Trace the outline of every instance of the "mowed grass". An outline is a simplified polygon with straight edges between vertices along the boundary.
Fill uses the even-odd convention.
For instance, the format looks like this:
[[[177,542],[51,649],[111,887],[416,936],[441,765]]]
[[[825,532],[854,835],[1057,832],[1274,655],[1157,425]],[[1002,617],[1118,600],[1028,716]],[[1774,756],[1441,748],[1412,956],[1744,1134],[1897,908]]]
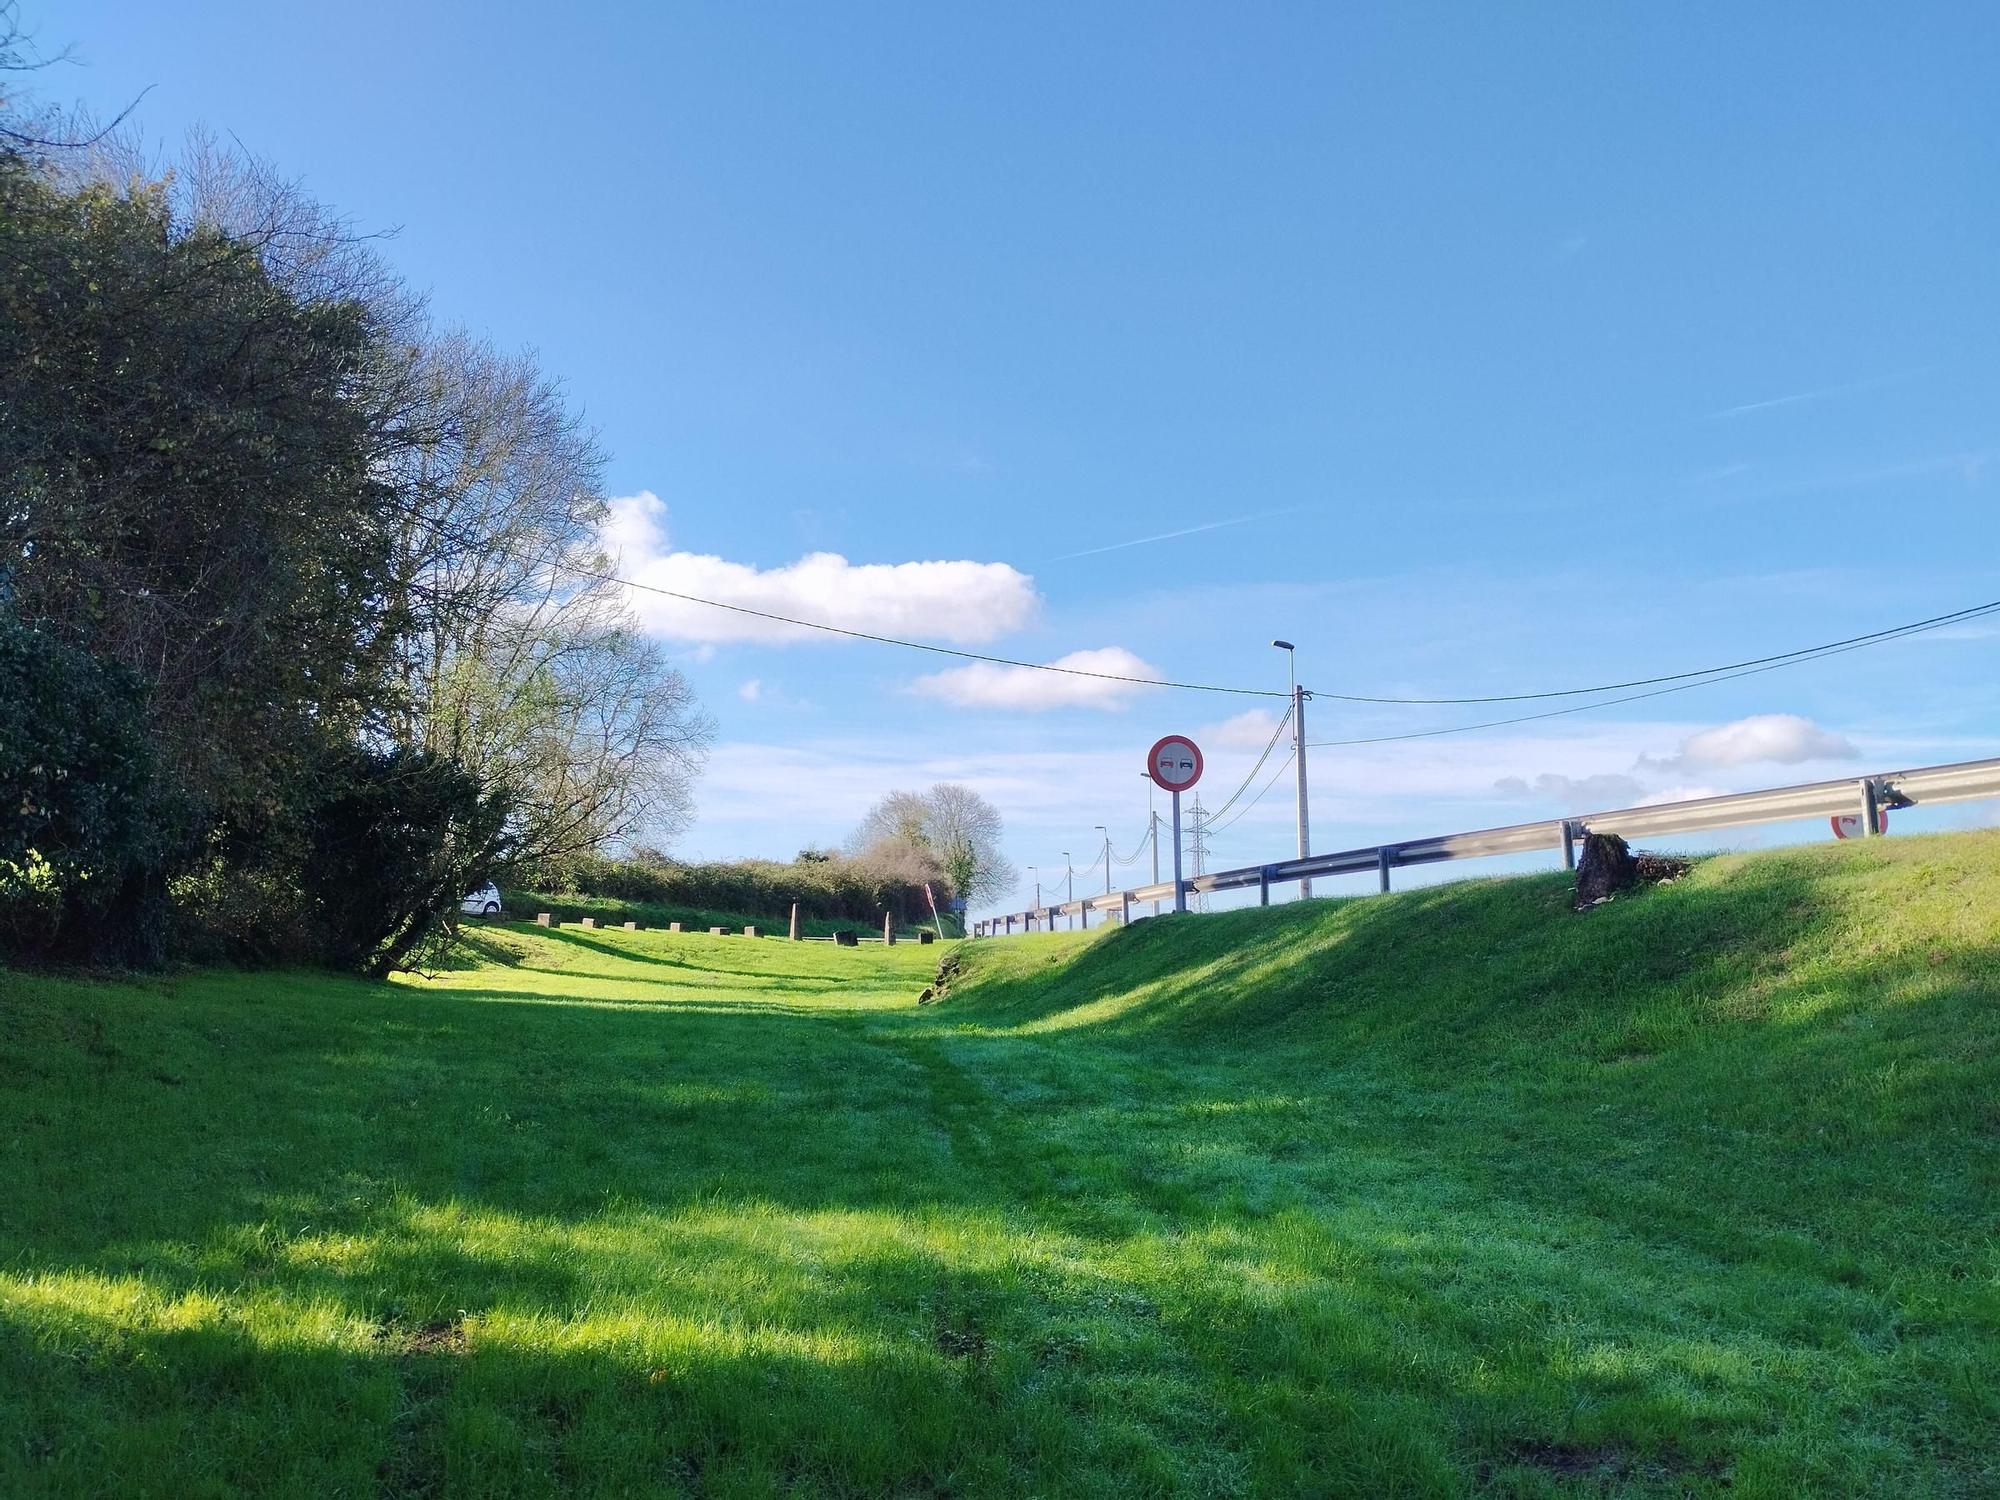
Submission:
[[[0,1494],[683,1495],[1989,1495],[2000,1491],[2000,834],[1967,834],[1713,860],[1683,880],[1572,915],[1559,877],[1490,882],[960,947],[968,970],[938,1005],[913,1004],[941,950],[498,928],[463,968],[385,987],[310,975],[199,974],[150,984],[0,979]]]

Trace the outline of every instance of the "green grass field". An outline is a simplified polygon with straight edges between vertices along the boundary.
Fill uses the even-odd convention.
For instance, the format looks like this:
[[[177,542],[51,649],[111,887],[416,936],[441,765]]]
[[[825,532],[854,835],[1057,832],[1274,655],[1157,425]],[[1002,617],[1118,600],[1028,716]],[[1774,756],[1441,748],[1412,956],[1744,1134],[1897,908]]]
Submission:
[[[1716,859],[1678,882],[1571,915],[1560,878],[1529,878],[961,946],[967,972],[935,1006],[913,1004],[942,950],[503,928],[462,968],[385,987],[310,975],[206,973],[132,984],[0,977],[0,1495],[158,1495],[1995,1495],[2000,1476],[2000,833]]]

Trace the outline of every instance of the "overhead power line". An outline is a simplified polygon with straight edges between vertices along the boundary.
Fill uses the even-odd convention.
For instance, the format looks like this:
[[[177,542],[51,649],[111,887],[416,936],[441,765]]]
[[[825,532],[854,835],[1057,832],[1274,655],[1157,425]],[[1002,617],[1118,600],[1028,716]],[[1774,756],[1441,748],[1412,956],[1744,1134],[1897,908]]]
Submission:
[[[1393,697],[1314,691],[1311,696],[1350,702],[1389,705],[1463,705],[1525,701],[1589,695],[1736,672],[1741,669],[1787,664],[1843,648],[1858,647],[1925,629],[1951,624],[2000,608],[2000,599],[1929,618],[1853,637],[1790,651],[1706,668],[1620,682],[1558,690],[1466,697]]]
[[[1020,660],[876,634],[709,599],[613,575],[601,574],[566,563],[556,564],[573,575],[618,584],[687,602],[807,629],[971,661],[1132,685],[1245,696],[1288,697],[1285,691],[1174,681],[1087,670]]]
[[[1892,638],[1923,633],[1949,624],[2000,612],[2000,600],[1990,604],[1864,637],[1819,648],[1810,655],[1794,654],[1783,659],[1644,692],[1530,714],[1435,729],[1308,743],[1311,748],[1328,748],[1387,743],[1443,736],[1536,721],[1658,697],[1762,673],[1861,649]]]
[[[1254,808],[1281,778],[1286,770],[1291,766],[1295,752],[1288,751],[1287,755],[1258,792],[1226,821],[1219,824],[1211,823],[1208,830],[1211,834],[1225,830],[1241,819]]]
[[[1292,717],[1293,708],[1289,707],[1277,723],[1266,745],[1241,783],[1223,802],[1208,814],[1211,822],[1222,817],[1252,783],[1261,770]]]

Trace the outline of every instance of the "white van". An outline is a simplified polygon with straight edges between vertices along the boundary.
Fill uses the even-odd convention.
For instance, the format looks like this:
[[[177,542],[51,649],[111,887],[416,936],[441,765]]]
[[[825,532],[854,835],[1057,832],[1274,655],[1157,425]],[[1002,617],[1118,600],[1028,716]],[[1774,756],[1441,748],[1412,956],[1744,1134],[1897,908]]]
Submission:
[[[493,917],[499,915],[502,909],[501,894],[496,884],[489,883],[465,896],[461,902],[461,911],[465,914]]]

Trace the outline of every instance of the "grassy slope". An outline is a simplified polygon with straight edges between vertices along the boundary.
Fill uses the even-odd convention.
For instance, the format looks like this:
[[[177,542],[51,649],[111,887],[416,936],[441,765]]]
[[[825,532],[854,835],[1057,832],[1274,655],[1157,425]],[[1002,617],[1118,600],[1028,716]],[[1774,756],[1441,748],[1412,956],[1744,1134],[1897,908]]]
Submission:
[[[937,952],[574,931],[493,933],[493,961],[390,989],[319,977],[202,975],[146,986],[0,980],[0,1493],[304,1493],[1276,1493],[1989,1494],[2000,1488],[2000,1299],[1993,1234],[2000,1170],[2000,835],[1965,835],[1719,860],[1679,883],[1573,917],[1554,878],[1468,884],[1371,900],[1152,922],[1098,939],[1020,938],[966,948],[970,972],[938,1007],[910,1005]]]

